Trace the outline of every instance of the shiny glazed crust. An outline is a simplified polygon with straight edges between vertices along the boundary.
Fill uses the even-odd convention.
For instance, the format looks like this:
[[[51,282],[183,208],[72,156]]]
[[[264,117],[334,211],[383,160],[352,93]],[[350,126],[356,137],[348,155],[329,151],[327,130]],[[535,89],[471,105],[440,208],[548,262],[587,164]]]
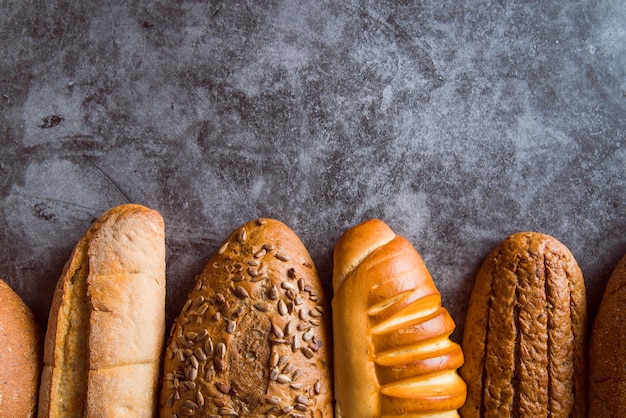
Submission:
[[[4,281],[0,280],[0,417],[34,417],[36,412],[38,391],[41,369],[43,346],[43,335],[40,328],[35,321],[31,311],[22,300]]]
[[[461,417],[543,416],[560,417],[584,417],[586,408],[586,296],[582,273],[570,251],[562,244],[550,236],[532,232],[521,232],[510,236],[494,249],[484,262],[477,276],[468,311],[462,345],[466,361],[460,372],[468,386],[468,399],[461,411]]]
[[[209,261],[200,275],[171,331],[165,355],[161,394],[161,417],[292,417],[320,418],[333,416],[331,354],[329,315],[321,284],[313,262],[301,241],[287,226],[277,220],[261,218],[237,228]]]
[[[336,417],[409,417],[428,416],[451,417],[458,416],[455,410],[463,404],[466,394],[465,384],[455,371],[463,362],[463,355],[459,346],[448,338],[456,326],[446,309],[441,306],[441,297],[421,257],[407,240],[397,235],[381,220],[370,220],[348,230],[337,242],[334,253],[334,270],[333,277],[334,295],[332,303],[333,315]]]
[[[159,370],[165,330],[165,250],[163,218],[156,212],[140,205],[128,204],[112,208],[98,219],[76,246],[55,289],[45,341],[44,364],[40,393],[39,417],[153,417],[156,411]]]
[[[626,410],[626,255],[624,255],[615,268],[608,282],[591,332],[589,352],[589,418],[617,417],[622,416]]]

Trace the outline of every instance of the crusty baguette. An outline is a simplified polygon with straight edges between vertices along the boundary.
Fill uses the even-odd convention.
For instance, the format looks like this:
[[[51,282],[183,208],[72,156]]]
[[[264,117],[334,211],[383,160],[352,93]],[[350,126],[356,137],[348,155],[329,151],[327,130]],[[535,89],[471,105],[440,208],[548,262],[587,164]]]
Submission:
[[[329,317],[322,287],[312,260],[299,238],[285,225],[274,219],[259,219],[237,228],[209,261],[200,275],[172,329],[164,358],[164,375],[161,393],[161,418],[190,416],[211,417],[266,417],[319,418],[332,417],[331,353]]]
[[[373,219],[351,228],[341,236],[335,247],[333,280],[334,294],[332,303],[333,315],[336,413],[337,418],[406,417],[458,417],[456,410],[464,403],[467,388],[455,370],[463,364],[463,355],[459,345],[448,338],[456,326],[447,311],[441,304],[441,297],[421,257],[406,239],[397,235],[382,221]]]
[[[590,338],[589,357],[589,418],[611,418],[623,417],[626,412],[626,255],[624,255],[615,268],[606,286],[600,305],[598,313],[594,320]]]
[[[4,281],[0,280],[0,417],[34,417],[36,413],[39,384],[42,364],[43,342],[43,334],[30,309],[17,294]]]
[[[55,289],[45,340],[44,363],[40,393],[39,418],[98,417],[153,417],[156,411],[159,371],[165,328],[165,251],[163,218],[155,211],[133,203],[112,208],[93,224],[76,246]]]
[[[535,232],[519,232],[508,237],[490,253],[479,270],[472,294],[465,324],[462,346],[465,356],[465,363],[460,371],[468,386],[468,399],[460,412],[463,418],[494,417],[584,417],[586,409],[586,296],[582,273],[570,251],[553,237]]]

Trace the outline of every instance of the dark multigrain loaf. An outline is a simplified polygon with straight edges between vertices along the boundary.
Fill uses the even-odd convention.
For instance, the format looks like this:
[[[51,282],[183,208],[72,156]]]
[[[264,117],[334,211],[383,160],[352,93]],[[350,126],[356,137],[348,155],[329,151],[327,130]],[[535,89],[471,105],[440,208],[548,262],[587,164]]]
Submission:
[[[606,286],[597,316],[594,321],[591,333],[589,352],[589,418],[600,418],[623,417],[626,412],[626,254],[616,266]]]
[[[161,417],[186,416],[217,417],[332,417],[333,410],[330,361],[331,351],[327,308],[321,284],[312,260],[298,237],[283,223],[271,219],[258,219],[236,229],[206,265],[172,329],[166,350],[161,395]]]
[[[462,417],[584,417],[586,409],[586,297],[582,273],[570,251],[562,244],[550,236],[531,232],[522,232],[510,236],[494,249],[482,265],[477,277],[466,320],[462,345],[466,360],[460,371],[468,386],[468,399],[461,411]]]

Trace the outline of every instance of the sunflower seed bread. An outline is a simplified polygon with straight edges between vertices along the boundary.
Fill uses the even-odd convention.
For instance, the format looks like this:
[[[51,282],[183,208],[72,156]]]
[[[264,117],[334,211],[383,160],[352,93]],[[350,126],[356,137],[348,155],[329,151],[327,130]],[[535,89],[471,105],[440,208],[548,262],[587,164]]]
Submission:
[[[43,334],[30,309],[21,298],[8,284],[0,279],[0,347],[3,347],[0,351],[0,417],[34,417],[36,413],[43,347]]]
[[[586,412],[586,340],[587,316],[585,287],[582,273],[570,251],[553,237],[535,232],[519,232],[508,237],[490,253],[479,270],[471,297],[466,319],[462,345],[465,356],[465,363],[460,371],[468,386],[468,399],[460,411],[463,418],[486,417],[584,417]]]
[[[133,203],[112,208],[102,215],[89,229],[78,243],[66,265],[54,293],[45,339],[44,362],[41,385],[38,417],[43,418],[102,417],[131,418],[153,418],[157,410],[158,382],[165,332],[165,247],[163,218],[155,211]]]
[[[332,417],[333,404],[332,399],[329,315],[322,287],[314,265],[302,242],[286,225],[274,219],[260,218],[236,229],[208,262],[198,277],[185,305],[172,328],[164,357],[164,366],[160,402],[160,416],[166,418],[181,417],[270,417],[315,418]]]
[[[605,288],[598,312],[594,320],[590,338],[589,355],[589,418],[610,418],[623,416],[626,409],[626,255],[624,255],[615,267]]]
[[[464,402],[466,394],[465,384],[456,371],[463,363],[463,354],[459,345],[449,339],[455,325],[447,310],[441,304],[441,297],[423,260],[408,240],[395,234],[383,221],[372,219],[351,228],[342,235],[335,246],[333,280],[334,295],[332,303],[333,316],[336,418],[421,417],[458,417],[457,410]]]

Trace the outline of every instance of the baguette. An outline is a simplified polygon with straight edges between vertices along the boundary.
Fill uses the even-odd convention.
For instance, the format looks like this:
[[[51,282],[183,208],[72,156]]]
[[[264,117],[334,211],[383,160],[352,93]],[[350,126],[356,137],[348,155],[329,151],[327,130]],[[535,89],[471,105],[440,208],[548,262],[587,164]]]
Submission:
[[[0,351],[0,417],[34,417],[36,413],[38,392],[42,364],[43,340],[43,334],[30,309],[23,301],[4,281],[0,280],[0,347],[3,347]]]
[[[333,315],[336,412],[337,418],[398,417],[458,417],[456,410],[464,403],[467,388],[455,370],[463,364],[463,355],[459,345],[448,339],[456,326],[447,310],[441,306],[441,297],[421,257],[406,239],[397,235],[382,221],[373,219],[351,228],[340,237],[334,251],[333,287],[334,295],[332,303]]]
[[[66,265],[54,293],[45,340],[44,363],[40,392],[39,418],[98,417],[153,417],[156,411],[159,369],[165,330],[165,253],[163,220],[157,212],[136,204],[127,204],[112,208],[97,220],[78,243]]]
[[[589,418],[601,418],[622,417],[626,408],[626,267],[626,254],[618,263],[609,279],[601,301],[598,313],[594,321],[590,337],[589,358]]]
[[[324,293],[314,265],[302,242],[287,226],[274,219],[257,219],[236,229],[208,262],[200,275],[172,329],[164,358],[163,382],[161,390],[161,417],[286,417],[319,418],[332,417],[331,355],[330,330]]]
[[[582,273],[570,251],[553,237],[535,232],[520,232],[510,236],[494,249],[483,263],[477,275],[466,319],[462,345],[466,361],[460,371],[468,386],[468,399],[460,412],[463,418],[486,417],[584,417],[586,410],[586,296]]]

